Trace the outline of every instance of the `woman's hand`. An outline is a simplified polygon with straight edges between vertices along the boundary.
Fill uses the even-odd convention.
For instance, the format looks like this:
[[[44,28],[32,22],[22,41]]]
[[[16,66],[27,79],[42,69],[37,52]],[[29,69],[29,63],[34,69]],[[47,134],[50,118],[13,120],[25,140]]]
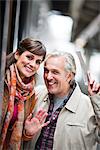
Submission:
[[[36,134],[40,129],[41,131],[42,127],[47,126],[49,123],[49,121],[48,121],[44,123],[45,118],[46,120],[47,115],[48,115],[46,111],[41,109],[41,111],[40,109],[34,117],[33,118],[31,113],[27,118],[25,122],[25,128],[24,128],[26,132],[26,135],[31,135],[29,136]]]
[[[96,81],[92,79],[90,75],[90,73],[88,73],[88,92],[90,96],[92,96],[100,92],[100,84],[95,82]]]

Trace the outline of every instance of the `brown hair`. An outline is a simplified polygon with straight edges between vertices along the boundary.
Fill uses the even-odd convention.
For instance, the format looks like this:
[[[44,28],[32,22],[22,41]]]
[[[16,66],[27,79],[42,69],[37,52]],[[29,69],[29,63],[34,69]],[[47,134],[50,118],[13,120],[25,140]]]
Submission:
[[[43,45],[41,41],[30,38],[27,38],[23,39],[23,40],[19,42],[19,45],[17,51],[18,51],[20,55],[24,52],[26,51],[30,51],[32,53],[36,55],[43,56],[43,60],[42,61],[45,59],[46,53],[46,49],[44,45]],[[7,57],[6,64],[6,68],[7,68],[12,64],[16,62],[16,59],[14,57],[14,53],[10,53]]]

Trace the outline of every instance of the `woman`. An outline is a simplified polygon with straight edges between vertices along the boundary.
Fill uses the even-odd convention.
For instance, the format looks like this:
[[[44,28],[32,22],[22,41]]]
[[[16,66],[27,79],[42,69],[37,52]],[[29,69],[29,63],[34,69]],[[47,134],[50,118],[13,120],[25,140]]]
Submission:
[[[46,54],[46,50],[44,46],[40,41],[29,38],[26,38],[19,43],[19,46],[16,52],[7,56],[7,63],[5,76],[4,93],[2,109],[2,115],[1,128],[2,128],[0,132],[0,150],[4,149],[5,150],[12,149],[16,150],[20,149],[20,144],[22,139],[24,124],[24,122],[27,117],[32,111],[36,102],[35,93],[34,88],[36,80],[36,76],[37,70],[38,70],[40,65],[44,59]],[[36,116],[37,118],[41,116],[42,119],[44,119],[46,115],[47,115],[45,111],[41,110]],[[41,120],[42,127],[46,125],[47,124],[42,124]],[[25,139],[25,134],[24,137]]]

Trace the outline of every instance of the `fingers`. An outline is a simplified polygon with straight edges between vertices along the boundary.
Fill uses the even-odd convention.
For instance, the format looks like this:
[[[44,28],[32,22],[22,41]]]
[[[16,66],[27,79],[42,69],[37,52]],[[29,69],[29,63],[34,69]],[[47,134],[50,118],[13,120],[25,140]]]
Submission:
[[[44,123],[45,120],[48,114],[45,110],[41,109],[42,110],[39,110],[35,116],[35,118],[37,118],[38,119],[40,124],[40,128],[41,128],[48,125],[50,122],[51,121],[48,121]]]
[[[90,72],[88,72],[87,76],[88,80],[88,84],[91,86],[94,84],[95,80],[93,80],[90,74]]]
[[[47,121],[47,122],[42,124],[41,127],[43,127],[47,126],[50,122],[51,121]]]
[[[38,98],[37,93],[35,96],[35,99],[37,102]]]
[[[41,125],[43,123],[46,118],[48,114],[45,112],[44,112],[39,121],[40,121]]]
[[[48,121],[44,123],[45,120],[47,116],[48,115],[46,111],[41,109],[41,110],[38,111],[36,115],[32,118],[32,114],[30,114],[27,118],[25,122],[25,127],[24,127],[28,134],[31,135],[35,134],[36,133],[40,130],[42,129],[42,127],[46,126],[51,122]]]
[[[40,123],[43,122],[47,115],[48,115],[46,111],[42,109],[40,109],[35,116],[40,122]]]
[[[44,111],[46,110],[40,109],[37,113],[35,117],[39,117],[42,116],[43,113],[47,111]]]
[[[27,117],[27,121],[28,119],[30,121],[32,117],[32,113],[30,113],[31,114]]]
[[[100,88],[99,84],[95,83],[93,85],[92,91],[94,91],[94,92],[99,90],[99,86]]]
[[[100,93],[100,84],[95,82],[96,81],[92,79],[90,73],[88,73],[88,91],[90,95],[93,95],[98,93],[99,91]]]

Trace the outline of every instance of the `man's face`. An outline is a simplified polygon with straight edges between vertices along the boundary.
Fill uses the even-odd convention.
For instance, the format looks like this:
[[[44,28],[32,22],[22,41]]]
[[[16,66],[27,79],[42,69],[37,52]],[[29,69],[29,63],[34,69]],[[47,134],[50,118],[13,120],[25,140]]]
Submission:
[[[68,73],[66,72],[64,68],[65,64],[65,60],[63,56],[59,56],[61,57],[51,57],[47,59],[45,64],[44,67],[44,77],[45,83],[47,87],[49,93],[53,94],[59,97],[65,96],[67,94],[66,92],[68,89],[68,84],[67,77]]]
[[[22,78],[26,77],[30,77],[36,73],[42,61],[43,57],[44,56],[39,56],[32,53],[28,51],[23,52],[20,56],[18,53],[17,54],[16,52],[15,57],[17,60],[16,65],[19,71],[20,75]]]

